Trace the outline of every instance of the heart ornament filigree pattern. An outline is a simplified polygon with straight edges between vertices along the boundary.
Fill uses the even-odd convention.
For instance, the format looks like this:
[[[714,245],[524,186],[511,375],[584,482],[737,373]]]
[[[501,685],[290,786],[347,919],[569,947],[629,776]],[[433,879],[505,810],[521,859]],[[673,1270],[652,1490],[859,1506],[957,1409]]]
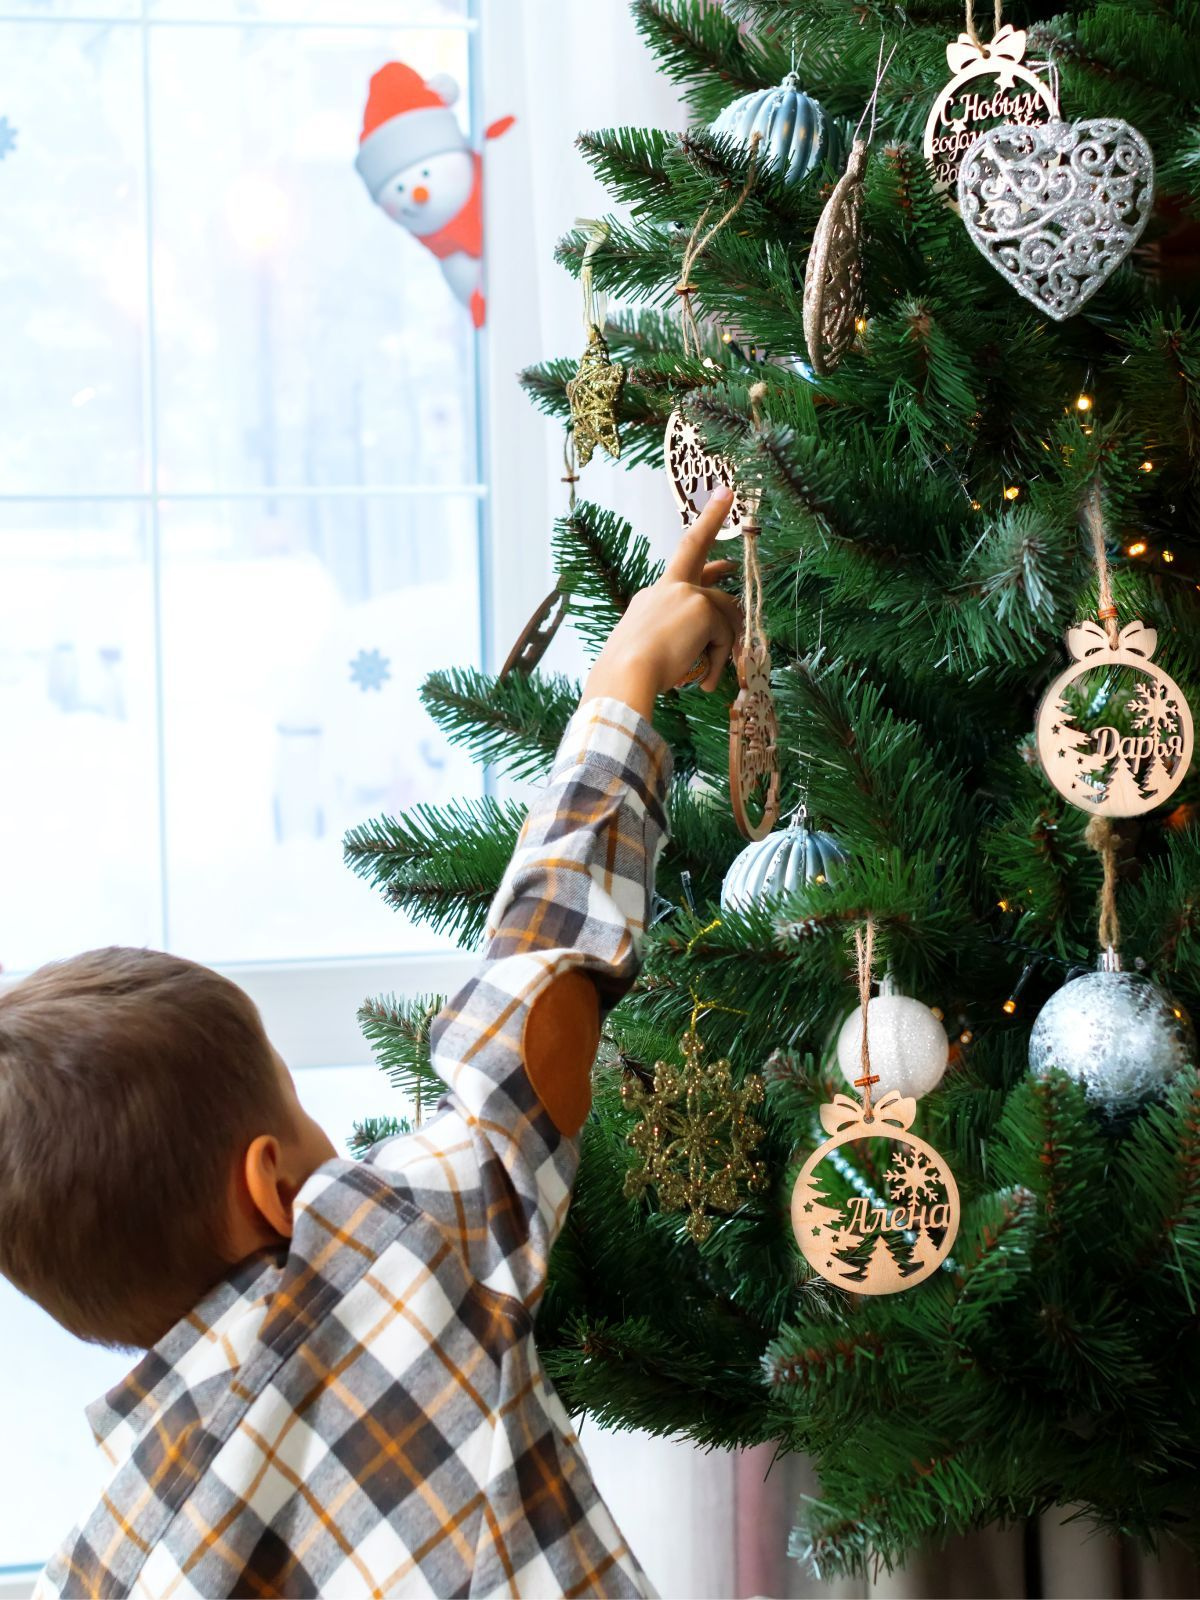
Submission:
[[[1005,124],[988,130],[970,144],[958,174],[958,196],[964,225],[977,248],[1019,293],[1059,322],[1078,312],[1133,249],[1149,218],[1154,200],[1154,160],[1147,142],[1135,128],[1117,119],[1098,118],[1070,123],[1056,120],[1042,125]]]

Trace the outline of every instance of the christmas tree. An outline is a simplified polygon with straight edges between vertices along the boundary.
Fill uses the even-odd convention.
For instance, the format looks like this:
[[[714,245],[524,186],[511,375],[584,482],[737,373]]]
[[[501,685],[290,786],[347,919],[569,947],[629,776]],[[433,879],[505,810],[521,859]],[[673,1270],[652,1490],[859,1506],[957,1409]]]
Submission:
[[[1191,4],[1132,7],[1103,0],[1013,14],[1031,61],[1054,59],[1063,118],[1124,117],[1152,146],[1159,176],[1154,214],[1139,246],[1077,314],[1057,323],[1017,294],[977,248],[932,178],[921,149],[923,123],[947,80],[946,49],[965,19],[947,0],[847,7],[836,0],[637,0],[642,35],[689,100],[695,130],[680,138],[648,128],[583,132],[578,143],[615,200],[606,236],[589,258],[596,284],[628,306],[605,330],[613,359],[629,369],[618,410],[626,464],[658,463],[668,415],[682,404],[713,447],[764,490],[760,544],[785,814],[800,801],[849,853],[834,881],[806,882],[788,898],[785,937],[772,904],[721,911],[721,878],[743,845],[728,803],[728,709],[737,685],[663,696],[655,720],[676,755],[671,827],[642,977],[605,1026],[579,1183],[537,1328],[547,1366],[571,1411],[727,1448],[765,1442],[816,1458],[821,1499],[798,1509],[794,1550],[828,1573],[899,1561],[924,1540],[1065,1505],[1144,1542],[1200,1539],[1200,1368],[1194,1358],[1200,1288],[1200,1086],[1193,1066],[1119,1118],[1064,1074],[1028,1072],[1029,1024],[1074,968],[1094,966],[1100,861],[1083,839],[1089,816],[1058,796],[1037,767],[1030,737],[1040,693],[1063,662],[1064,629],[1097,612],[1097,574],[1079,510],[1099,484],[1118,614],[1158,627],[1161,659],[1187,696],[1200,684],[1200,351],[1192,214],[1200,198],[1200,15]],[[919,1104],[917,1126],[958,1180],[964,1214],[949,1262],[906,1292],[865,1297],[813,1278],[800,1257],[787,1214],[799,1162],[822,1140],[816,1109],[840,1083],[828,1042],[855,999],[849,933],[869,912],[898,990],[942,1010],[953,1042],[947,1075]],[[771,1178],[695,1243],[679,1214],[625,1193],[633,1115],[621,1102],[622,1077],[677,1055],[697,995],[706,1052],[766,1078],[762,1156]],[[827,164],[796,180],[710,123],[738,97],[779,84],[793,66],[808,94],[849,134],[876,82],[881,36],[890,59],[867,159],[861,252],[865,309],[845,360],[818,379],[807,364],[801,314],[806,256],[849,140],[830,138]],[[523,808],[483,799],[366,823],[348,838],[349,860],[398,907],[473,944],[515,839]],[[1165,808],[1121,826],[1120,911],[1127,959],[1200,1014],[1200,846],[1189,780]],[[579,687],[558,675],[442,670],[428,678],[423,700],[442,728],[481,760],[524,779],[545,772]],[[634,591],[655,576],[645,541],[583,498],[553,535],[557,567],[575,627],[597,649]],[[384,1068],[431,1104],[427,1035],[434,998],[371,1001],[363,1016]],[[675,287],[696,218],[726,209],[752,178],[740,210],[690,267],[702,351],[685,353]],[[564,421],[577,350],[524,375],[533,400]],[[589,240],[576,231],[560,243],[561,263],[578,273]]]

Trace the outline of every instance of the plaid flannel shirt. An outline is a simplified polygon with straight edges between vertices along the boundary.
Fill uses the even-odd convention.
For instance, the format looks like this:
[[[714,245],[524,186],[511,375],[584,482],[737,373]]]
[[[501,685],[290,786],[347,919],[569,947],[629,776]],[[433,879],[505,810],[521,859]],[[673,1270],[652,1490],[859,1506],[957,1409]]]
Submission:
[[[432,1025],[433,1061],[449,1088],[436,1117],[419,1130],[381,1143],[361,1162],[332,1160],[313,1173],[295,1201],[295,1233],[286,1251],[245,1261],[88,1413],[109,1474],[103,1498],[42,1574],[36,1594],[158,1597],[460,1595],[640,1595],[652,1592],[596,1489],[565,1412],[539,1362],[532,1331],[551,1247],[564,1221],[578,1160],[578,1140],[563,1135],[534,1093],[521,1048],[531,1004],[559,974],[580,968],[595,979],[604,1011],[630,986],[638,967],[657,853],[665,834],[670,751],[650,725],[622,702],[601,698],[578,708],[564,736],[546,789],[531,808],[490,912],[483,962]]]

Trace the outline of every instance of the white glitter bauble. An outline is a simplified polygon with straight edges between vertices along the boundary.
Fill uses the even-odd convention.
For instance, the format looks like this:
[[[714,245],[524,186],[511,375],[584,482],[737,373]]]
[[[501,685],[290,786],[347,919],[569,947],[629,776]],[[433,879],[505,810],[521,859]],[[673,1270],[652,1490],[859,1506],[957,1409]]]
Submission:
[[[868,1038],[871,1074],[881,1080],[871,1088],[875,1099],[894,1089],[906,1096],[918,1097],[937,1086],[944,1074],[949,1056],[949,1042],[942,1024],[925,1005],[915,999],[895,993],[889,979],[884,978],[879,996],[870,1000],[868,1007]],[[862,1038],[861,1009],[856,1008],[841,1026],[836,1047],[839,1068],[849,1084],[862,1076],[861,1052]]]
[[[1044,1006],[1033,1025],[1029,1047],[1029,1065],[1035,1076],[1059,1068],[1083,1085],[1089,1099],[1111,1113],[1132,1109],[1159,1091],[1195,1057],[1195,1039],[1188,1013],[1152,982],[1136,973],[1103,969],[1078,977],[1063,985]]]

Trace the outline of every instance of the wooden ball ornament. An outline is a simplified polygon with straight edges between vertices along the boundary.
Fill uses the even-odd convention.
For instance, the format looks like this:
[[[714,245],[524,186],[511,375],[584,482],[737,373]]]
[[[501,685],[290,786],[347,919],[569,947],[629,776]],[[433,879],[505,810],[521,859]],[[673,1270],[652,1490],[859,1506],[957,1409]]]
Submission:
[[[702,511],[716,489],[722,487],[734,489],[734,498],[724,527],[717,535],[718,540],[727,540],[740,535],[747,510],[745,499],[736,487],[733,467],[724,457],[708,449],[701,438],[697,425],[678,408],[669,417],[664,437],[664,463],[674,499],[685,527],[691,524]]]
[[[821,1123],[829,1137],[810,1154],[797,1177],[790,1204],[794,1235],[807,1262],[824,1279],[857,1294],[888,1294],[906,1290],[929,1278],[949,1255],[960,1224],[960,1198],[954,1176],[936,1149],[909,1131],[916,1112],[915,1101],[892,1092],[873,1103],[868,1094],[862,1102],[841,1093],[820,1108]],[[843,1174],[847,1163],[854,1169],[881,1173],[887,1197],[874,1197],[856,1192]],[[891,1147],[885,1157],[869,1148],[870,1162],[855,1159],[855,1146],[887,1140]]]
[[[934,103],[926,123],[923,146],[937,188],[947,191],[947,202],[957,210],[957,177],[965,153],[979,133],[1000,123],[1044,123],[1060,116],[1056,91],[1023,63],[1027,34],[1006,24],[1001,26],[987,46],[966,32],[946,46],[947,62],[953,76]]]
[[[1180,786],[1190,766],[1194,745],[1193,719],[1187,701],[1176,682],[1151,660],[1157,644],[1157,631],[1135,620],[1121,629],[1114,644],[1103,626],[1087,620],[1068,631],[1068,646],[1074,661],[1049,685],[1036,716],[1036,742],[1040,764],[1056,790],[1079,809],[1098,816],[1125,817],[1139,815],[1165,803]]]

